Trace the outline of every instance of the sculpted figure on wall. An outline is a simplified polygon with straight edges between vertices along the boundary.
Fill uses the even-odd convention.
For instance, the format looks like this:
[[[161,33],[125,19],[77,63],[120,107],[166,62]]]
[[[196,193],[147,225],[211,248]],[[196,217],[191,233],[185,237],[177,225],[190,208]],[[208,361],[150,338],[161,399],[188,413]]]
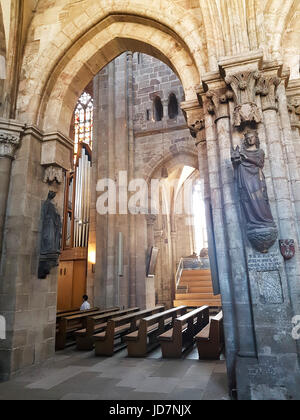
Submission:
[[[237,145],[237,149],[232,149],[231,156],[233,165],[237,172],[236,178],[241,202],[242,210],[245,218],[247,235],[250,242],[255,249],[263,253],[267,253],[269,248],[275,243],[278,233],[277,228],[272,215],[267,192],[267,188],[263,171],[265,158],[265,152],[261,149],[257,132],[253,130],[246,133],[244,139],[244,143],[241,149]]]
[[[56,195],[56,193],[52,191],[49,191],[48,198],[44,203],[42,209],[42,228],[41,237],[40,256],[39,271],[38,275],[40,279],[46,278],[52,268],[58,265],[58,259],[60,254],[61,242],[61,233],[62,227],[61,218],[57,211],[55,206],[52,202]]]

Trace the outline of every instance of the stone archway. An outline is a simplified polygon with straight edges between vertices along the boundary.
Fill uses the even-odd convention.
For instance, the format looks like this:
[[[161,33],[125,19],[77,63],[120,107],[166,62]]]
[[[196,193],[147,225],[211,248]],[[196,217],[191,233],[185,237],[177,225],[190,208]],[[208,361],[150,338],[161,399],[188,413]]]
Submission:
[[[187,100],[195,97],[194,86],[200,81],[199,74],[192,57],[178,41],[174,35],[168,34],[158,29],[154,29],[144,23],[120,22],[116,21],[103,29],[99,28],[98,32],[92,37],[86,34],[87,39],[78,41],[80,48],[75,52],[69,51],[71,57],[62,70],[61,68],[62,62],[55,70],[44,91],[37,122],[40,127],[46,132],[55,129],[64,133],[68,133],[69,122],[78,96],[88,82],[94,76],[106,65],[116,57],[127,50],[144,52],[154,56],[168,64],[181,79]],[[71,50],[76,50],[74,45]]]
[[[31,98],[27,97],[25,102],[19,101],[19,116],[23,119],[31,118],[44,134],[44,141],[42,147],[42,164],[46,167],[53,166],[68,170],[69,154],[71,144],[67,138],[74,108],[79,95],[91,79],[103,68],[127,50],[142,52],[155,57],[167,64],[181,80],[186,99],[195,99],[196,95],[194,85],[200,82],[200,77],[194,56],[189,50],[185,41],[183,41],[175,31],[144,17],[115,14],[104,18],[74,42],[62,58],[55,64],[47,80],[41,74],[41,78],[46,84],[39,83],[38,92],[31,92]],[[142,273],[136,274],[136,257],[132,256],[131,283],[130,301],[133,305],[138,294],[140,301],[136,302],[143,306],[145,292],[142,285],[135,286],[135,276],[141,277]],[[103,305],[113,301],[112,287],[109,295],[95,303]],[[23,108],[32,102],[32,114],[23,114]],[[143,244],[138,248],[139,258],[143,258]],[[128,224],[134,225],[137,223],[128,216]],[[104,278],[101,274],[101,281],[105,282]],[[131,247],[136,246],[130,241]],[[128,159],[133,160],[131,154]],[[96,267],[102,264],[97,262]],[[113,277],[110,281],[114,283]],[[138,286],[140,291],[136,292]],[[102,284],[101,289],[105,289]]]
[[[161,304],[172,305],[175,298],[176,289],[175,284],[176,263],[177,261],[176,255],[178,254],[176,244],[180,235],[187,241],[187,239],[192,242],[194,237],[193,226],[188,225],[186,229],[178,228],[177,224],[187,219],[189,215],[185,214],[184,202],[184,198],[180,197],[182,210],[182,214],[175,214],[176,199],[175,194],[183,194],[183,184],[179,185],[180,176],[184,167],[187,166],[198,170],[199,166],[198,159],[198,155],[195,146],[188,147],[188,146],[179,145],[173,150],[166,153],[159,159],[153,158],[149,163],[145,171],[145,178],[148,184],[149,204],[151,199],[151,180],[162,182],[162,178],[163,172],[168,175],[167,185],[161,184],[159,197],[160,198],[158,215],[150,214],[146,216],[147,228],[147,237],[148,249],[155,245],[160,251],[157,264],[158,268],[158,274],[155,279],[155,286],[152,279],[148,279],[149,288],[152,290],[152,294],[156,293],[157,302]],[[186,246],[182,242],[182,249],[186,249],[180,257],[191,254],[195,249],[189,249],[188,243]],[[169,209],[165,213],[161,211],[165,206]],[[157,209],[157,205],[153,205]]]

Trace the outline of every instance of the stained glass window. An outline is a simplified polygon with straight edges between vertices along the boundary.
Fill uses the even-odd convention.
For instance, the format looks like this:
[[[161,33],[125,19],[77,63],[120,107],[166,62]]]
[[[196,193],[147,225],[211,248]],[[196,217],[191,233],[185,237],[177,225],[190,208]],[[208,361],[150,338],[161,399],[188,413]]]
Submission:
[[[79,99],[77,106],[75,110],[74,127],[75,138],[74,139],[74,161],[76,161],[78,151],[78,147],[79,143],[83,142],[89,145],[92,150],[93,136],[93,99],[89,93],[84,92]]]

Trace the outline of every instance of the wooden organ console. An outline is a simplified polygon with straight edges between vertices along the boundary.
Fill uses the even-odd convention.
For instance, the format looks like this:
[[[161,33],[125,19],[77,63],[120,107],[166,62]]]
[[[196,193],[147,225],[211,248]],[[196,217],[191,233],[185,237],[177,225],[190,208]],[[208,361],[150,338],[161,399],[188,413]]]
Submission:
[[[80,143],[74,166],[74,170],[66,174],[65,187],[64,219],[62,239],[62,253],[60,259],[59,269],[57,310],[65,310],[74,309],[80,307],[82,303],[82,296],[86,294],[87,282],[87,271],[88,249],[90,214],[91,188],[91,170],[92,164],[90,147],[84,143]]]

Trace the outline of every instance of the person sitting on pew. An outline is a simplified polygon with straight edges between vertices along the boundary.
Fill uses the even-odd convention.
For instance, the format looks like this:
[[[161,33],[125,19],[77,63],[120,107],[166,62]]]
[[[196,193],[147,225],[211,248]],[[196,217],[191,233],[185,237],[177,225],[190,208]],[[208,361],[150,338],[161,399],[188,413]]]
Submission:
[[[91,309],[91,307],[88,301],[88,297],[89,296],[85,295],[83,297],[83,304],[81,306],[80,310],[83,311]]]

